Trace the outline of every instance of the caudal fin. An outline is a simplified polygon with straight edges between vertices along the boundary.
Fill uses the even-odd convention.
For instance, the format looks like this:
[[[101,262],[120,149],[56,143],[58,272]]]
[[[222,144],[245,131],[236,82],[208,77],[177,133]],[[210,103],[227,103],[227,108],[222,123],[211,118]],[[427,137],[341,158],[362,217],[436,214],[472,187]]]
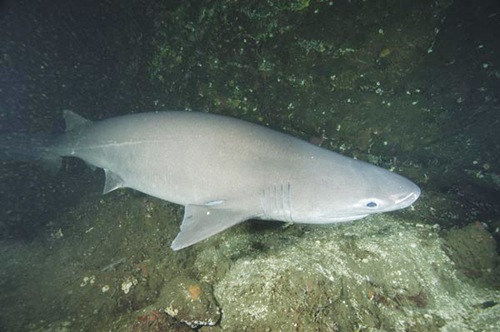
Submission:
[[[22,133],[4,133],[0,135],[0,161],[21,161],[25,162],[30,161],[36,161],[41,163],[43,167],[54,171],[60,168],[61,158],[51,153],[49,149],[53,136],[41,133],[32,134]]]

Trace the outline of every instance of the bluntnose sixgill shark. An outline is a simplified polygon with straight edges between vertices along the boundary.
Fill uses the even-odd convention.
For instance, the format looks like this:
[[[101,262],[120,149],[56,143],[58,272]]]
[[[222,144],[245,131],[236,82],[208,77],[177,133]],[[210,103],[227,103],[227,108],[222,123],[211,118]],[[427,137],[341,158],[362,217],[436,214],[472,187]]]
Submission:
[[[248,219],[274,220],[297,223],[324,224],[350,221],[363,218],[371,214],[397,210],[410,206],[420,195],[420,188],[404,177],[365,162],[350,158],[265,127],[226,116],[193,112],[173,112],[145,113],[122,116],[95,122],[89,121],[70,111],[64,111],[68,131],[59,137],[27,146],[17,145],[17,152],[11,145],[3,148],[3,155],[9,154],[28,159],[57,159],[63,156],[77,157],[92,165],[104,169],[106,178],[104,193],[126,187],[184,206],[185,210],[179,233],[170,247],[177,250],[187,247]]]

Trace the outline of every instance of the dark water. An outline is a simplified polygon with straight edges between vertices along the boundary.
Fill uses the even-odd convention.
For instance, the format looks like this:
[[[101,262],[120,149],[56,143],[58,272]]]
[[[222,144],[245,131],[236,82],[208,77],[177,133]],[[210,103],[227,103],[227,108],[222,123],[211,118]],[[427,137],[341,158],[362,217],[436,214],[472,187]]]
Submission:
[[[177,1],[37,1],[4,1],[0,3],[0,134],[45,132],[57,134],[64,130],[60,112],[67,108],[93,120],[143,111],[195,110],[224,114],[259,123],[397,172],[417,182],[424,193],[413,209],[394,214],[400,223],[437,226],[447,255],[457,266],[458,274],[470,283],[491,289],[491,297],[467,309],[496,310],[499,286],[497,241],[500,237],[500,7],[497,1],[437,1],[426,5],[411,1],[366,2],[362,1],[214,1],[205,3]],[[3,251],[0,288],[1,303],[0,330],[91,330],[95,325],[104,330],[182,330],[214,320],[217,329],[231,330],[230,315],[219,317],[215,307],[224,309],[224,296],[212,290],[239,259],[275,254],[268,243],[275,241],[268,231],[280,238],[280,227],[255,223],[239,231],[264,236],[222,259],[223,240],[205,246],[218,250],[213,259],[221,269],[207,282],[196,268],[200,252],[172,254],[168,248],[182,218],[182,209],[128,190],[101,197],[103,174],[69,158],[57,174],[49,174],[37,164],[11,161],[0,164],[0,245]],[[304,330],[352,330],[363,327],[398,329],[381,311],[415,306],[435,316],[431,322],[414,324],[415,330],[434,330],[447,325],[446,318],[432,313],[438,295],[425,287],[399,297],[387,291],[371,290],[357,302],[367,300],[371,319],[349,323],[329,312],[336,325],[327,325],[320,311],[335,301],[315,292],[316,281],[305,280],[305,303],[317,302],[315,321],[311,307],[303,308]],[[197,299],[198,290],[212,299],[195,310],[173,315],[159,299],[178,284],[189,285],[186,296]],[[262,318],[260,326],[247,329],[293,330],[285,324],[278,328]],[[124,293],[120,285],[128,281],[139,285],[132,297]],[[94,293],[81,283],[92,275],[96,280]],[[286,232],[292,239],[308,232],[295,228]],[[472,239],[465,249],[455,244]],[[92,229],[100,225],[100,234],[94,238]],[[468,327],[488,329],[486,323]],[[100,290],[109,285],[109,293]]]

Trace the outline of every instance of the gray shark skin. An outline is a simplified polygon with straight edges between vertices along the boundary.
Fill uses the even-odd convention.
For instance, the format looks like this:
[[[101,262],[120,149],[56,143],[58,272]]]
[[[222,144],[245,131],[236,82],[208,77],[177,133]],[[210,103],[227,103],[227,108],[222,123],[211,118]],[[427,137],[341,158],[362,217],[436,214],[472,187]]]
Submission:
[[[259,219],[312,224],[325,224],[356,220],[372,214],[402,209],[411,205],[420,196],[420,190],[415,184],[403,177],[365,162],[349,158],[268,128],[226,116],[193,112],[167,112],[126,115],[95,122],[91,122],[70,111],[64,111],[68,131],[43,148],[42,158],[53,159],[63,156],[77,157],[94,166],[104,169],[106,177],[104,193],[120,188],[131,188],[152,196],[184,206],[185,212],[179,233],[171,245],[173,251],[185,248],[248,219]]]

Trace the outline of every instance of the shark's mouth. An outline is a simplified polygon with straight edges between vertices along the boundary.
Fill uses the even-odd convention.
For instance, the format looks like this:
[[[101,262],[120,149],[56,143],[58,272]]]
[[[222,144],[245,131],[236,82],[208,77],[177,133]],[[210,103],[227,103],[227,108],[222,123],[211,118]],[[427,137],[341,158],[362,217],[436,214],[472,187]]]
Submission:
[[[419,198],[420,194],[420,190],[417,191],[419,192],[412,192],[402,197],[393,197],[392,199],[394,203],[394,204],[400,208],[409,206],[413,203]]]
[[[322,220],[317,223],[328,223],[347,222],[352,221],[364,218],[368,216],[370,214],[364,214],[360,215],[354,215],[334,216],[329,216],[325,215],[320,217],[321,219]]]

